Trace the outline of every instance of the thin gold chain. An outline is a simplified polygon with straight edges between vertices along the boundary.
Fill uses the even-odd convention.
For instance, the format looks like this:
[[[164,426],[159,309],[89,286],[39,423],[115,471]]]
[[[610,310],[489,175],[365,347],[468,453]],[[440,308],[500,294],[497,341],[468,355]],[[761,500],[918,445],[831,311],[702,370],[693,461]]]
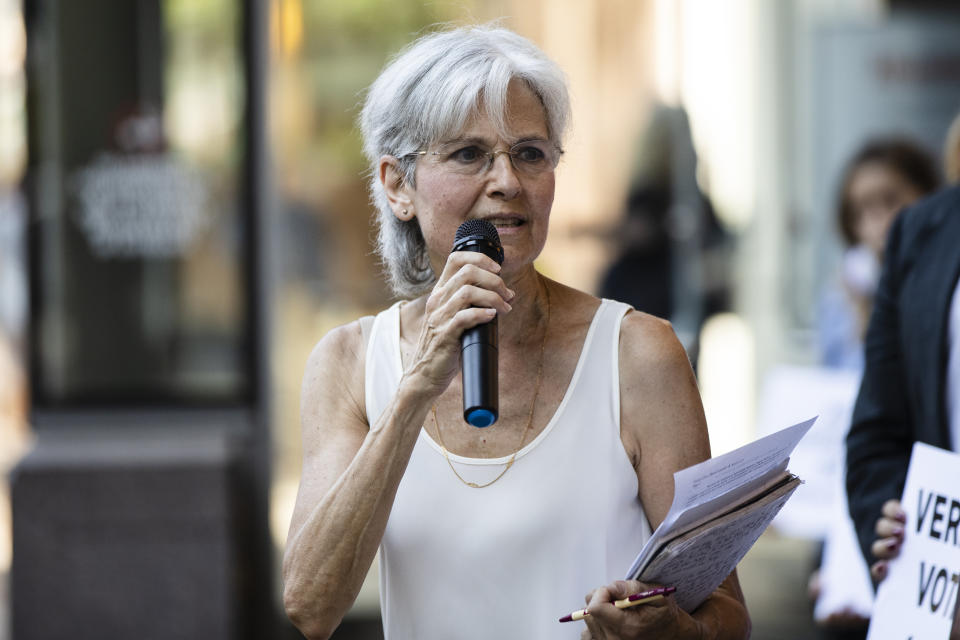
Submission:
[[[478,484],[464,479],[457,471],[453,465],[446,447],[443,441],[437,414],[436,403],[432,407],[432,413],[440,446],[448,465],[456,477],[467,486],[478,489],[488,487],[498,481],[513,465],[519,452],[523,447],[528,433],[532,425],[534,413],[542,379],[545,346],[549,328],[551,306],[549,288],[544,284],[547,304],[546,319],[543,337],[541,341],[539,362],[534,394],[531,404],[525,429],[522,433],[519,445],[510,457],[502,471],[492,480],[483,484]]]

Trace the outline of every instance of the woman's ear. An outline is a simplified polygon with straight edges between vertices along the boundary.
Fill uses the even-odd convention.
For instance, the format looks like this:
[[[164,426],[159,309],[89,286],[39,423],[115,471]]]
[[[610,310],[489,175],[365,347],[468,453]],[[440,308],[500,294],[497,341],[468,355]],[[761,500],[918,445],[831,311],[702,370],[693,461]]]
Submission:
[[[408,185],[400,168],[398,159],[393,156],[385,155],[380,158],[379,165],[379,178],[389,203],[395,216],[402,221],[408,221],[414,218],[415,214],[410,186]]]

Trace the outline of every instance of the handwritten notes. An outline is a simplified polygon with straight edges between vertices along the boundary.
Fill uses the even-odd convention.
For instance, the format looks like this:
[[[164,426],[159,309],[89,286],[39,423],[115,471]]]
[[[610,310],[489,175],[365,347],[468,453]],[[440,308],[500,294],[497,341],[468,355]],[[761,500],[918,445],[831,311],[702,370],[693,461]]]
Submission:
[[[733,451],[674,473],[674,499],[668,514],[644,546],[628,572],[627,577],[677,586],[676,599],[685,610],[692,611],[723,581],[753,544],[801,482],[786,470],[790,454],[816,419],[812,418],[760,439]]]
[[[800,483],[796,476],[789,476],[772,491],[746,506],[710,522],[668,543],[643,571],[643,580],[655,583],[677,585],[678,589],[674,597],[681,608],[691,611],[708,597],[729,574],[739,561],[750,549]]]

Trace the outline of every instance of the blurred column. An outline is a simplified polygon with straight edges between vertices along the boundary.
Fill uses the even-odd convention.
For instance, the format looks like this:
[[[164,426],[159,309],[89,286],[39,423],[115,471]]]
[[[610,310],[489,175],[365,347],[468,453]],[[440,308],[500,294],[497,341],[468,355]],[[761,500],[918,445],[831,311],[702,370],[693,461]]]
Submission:
[[[272,583],[266,497],[269,451],[264,340],[267,312],[263,249],[266,245],[264,142],[265,10],[256,0],[30,0],[24,6],[27,34],[28,163],[26,189],[30,246],[30,415],[37,443],[13,472],[11,483],[13,513],[12,625],[15,638],[260,638],[273,636]]]

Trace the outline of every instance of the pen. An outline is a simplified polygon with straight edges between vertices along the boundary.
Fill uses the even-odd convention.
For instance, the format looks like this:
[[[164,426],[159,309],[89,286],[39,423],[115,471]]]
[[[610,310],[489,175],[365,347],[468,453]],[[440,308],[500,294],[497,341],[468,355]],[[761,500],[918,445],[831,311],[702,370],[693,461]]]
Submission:
[[[626,598],[619,600],[613,601],[614,606],[621,609],[631,607],[661,599],[666,596],[676,591],[676,587],[661,587],[631,595]],[[582,609],[560,618],[559,623],[580,620],[590,615],[587,609]]]

